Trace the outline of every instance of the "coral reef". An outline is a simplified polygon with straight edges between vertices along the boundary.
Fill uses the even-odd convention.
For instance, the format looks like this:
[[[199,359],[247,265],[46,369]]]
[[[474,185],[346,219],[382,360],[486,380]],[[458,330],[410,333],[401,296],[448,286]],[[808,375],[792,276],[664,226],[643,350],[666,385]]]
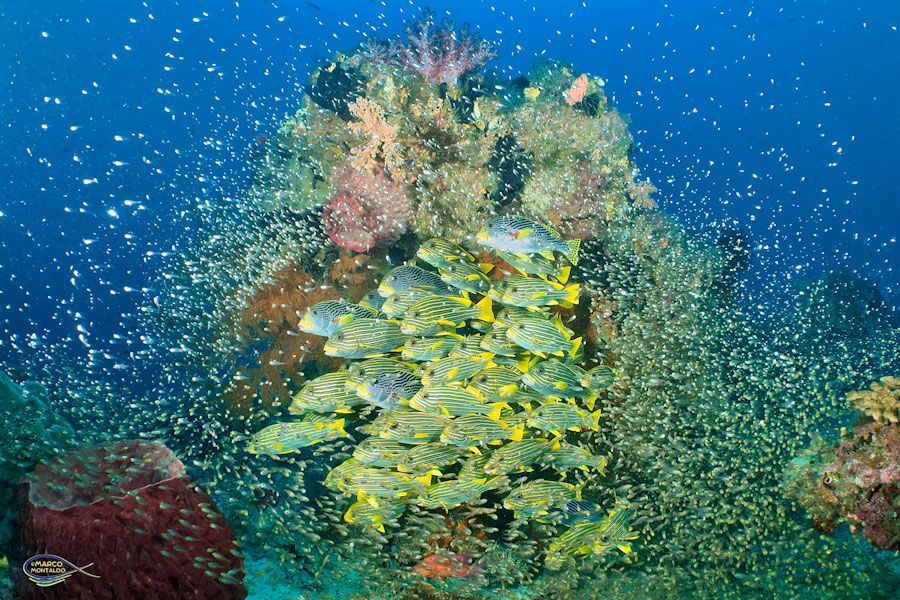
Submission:
[[[214,501],[186,476],[184,467],[169,449],[159,443],[131,440],[78,448],[36,467],[21,483],[20,522],[23,548],[28,557],[48,551],[81,565],[92,564],[90,572],[100,578],[74,576],[61,585],[42,589],[22,579],[19,592],[23,598],[151,598],[168,599],[202,598],[245,599],[243,558],[231,529],[216,509]]]
[[[322,220],[323,226],[333,242],[345,249],[362,252],[397,241],[408,228],[412,218],[411,194],[402,183],[397,183],[389,177],[380,161],[371,160],[368,164],[368,171],[361,171],[348,164],[339,165],[332,174],[338,192],[329,201],[324,210]]]
[[[859,413],[859,419],[850,429],[843,431],[838,442],[832,445],[820,439],[793,461],[787,471],[785,492],[807,510],[816,529],[824,533],[832,534],[839,523],[847,522],[852,532],[860,533],[875,546],[883,550],[900,549],[900,425],[896,416],[900,405],[900,380],[885,376],[881,381],[872,384],[871,389],[848,394],[847,400]]]
[[[0,535],[0,556],[8,556],[12,551],[12,545],[15,535],[15,519],[17,486],[21,477],[41,461],[60,453],[73,445],[76,435],[71,425],[50,408],[46,390],[37,382],[26,382],[20,386],[4,373],[0,372],[0,418],[4,424],[4,440],[0,449]]]

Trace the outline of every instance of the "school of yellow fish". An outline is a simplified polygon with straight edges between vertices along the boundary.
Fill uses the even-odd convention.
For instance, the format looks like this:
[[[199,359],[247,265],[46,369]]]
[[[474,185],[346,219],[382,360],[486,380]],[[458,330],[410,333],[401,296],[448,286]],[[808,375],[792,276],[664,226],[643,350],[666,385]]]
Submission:
[[[306,382],[294,397],[288,411],[299,420],[272,424],[253,435],[248,448],[251,453],[277,455],[348,435],[344,425],[356,421],[356,431],[370,436],[357,442],[352,457],[332,469],[324,482],[329,488],[357,498],[345,513],[345,521],[385,530],[385,525],[395,524],[410,503],[426,509],[452,510],[488,492],[506,495],[497,506],[512,511],[516,517],[567,526],[548,547],[545,564],[553,569],[564,560],[614,548],[630,553],[630,532],[625,507],[617,506],[601,518],[599,506],[581,499],[582,484],[566,482],[570,471],[601,472],[607,461],[577,445],[577,433],[598,429],[600,411],[593,408],[598,393],[613,383],[613,369],[603,364],[586,371],[577,365],[585,358],[582,343],[553,311],[554,306],[570,307],[579,302],[579,285],[568,282],[571,266],[559,267],[555,251],[577,264],[578,240],[563,241],[554,230],[519,217],[498,217],[474,237],[522,273],[495,279],[488,276],[492,265],[478,263],[471,253],[447,239],[435,238],[423,242],[416,253],[426,268],[409,263],[393,268],[359,304],[329,301],[308,307],[299,325],[304,331],[327,337],[325,353],[349,360],[341,369]],[[539,478],[510,489],[510,474],[536,472]]]

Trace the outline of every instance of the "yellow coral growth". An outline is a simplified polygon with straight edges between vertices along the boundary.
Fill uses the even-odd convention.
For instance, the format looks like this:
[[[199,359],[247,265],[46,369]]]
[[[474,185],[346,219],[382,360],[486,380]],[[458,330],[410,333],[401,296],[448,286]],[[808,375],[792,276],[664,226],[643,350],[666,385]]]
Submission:
[[[350,123],[350,127],[355,134],[367,140],[365,144],[351,149],[351,165],[360,172],[372,174],[374,166],[379,157],[384,164],[386,171],[396,180],[404,180],[406,176],[401,144],[397,140],[399,133],[399,127],[388,122],[385,116],[383,108],[376,103],[366,98],[359,98],[348,105],[351,114],[360,121]]]
[[[896,423],[900,422],[900,379],[888,376],[883,378],[878,382],[872,384],[870,390],[849,393],[847,399],[855,410],[862,412],[870,416],[877,422]]]

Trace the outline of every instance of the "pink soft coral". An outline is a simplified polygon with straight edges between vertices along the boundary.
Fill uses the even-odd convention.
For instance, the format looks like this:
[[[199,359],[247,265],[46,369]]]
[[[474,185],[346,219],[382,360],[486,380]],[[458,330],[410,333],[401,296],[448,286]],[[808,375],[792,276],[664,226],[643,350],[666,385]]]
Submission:
[[[459,76],[467,72],[481,68],[496,56],[491,43],[481,39],[479,35],[470,33],[468,25],[464,25],[457,33],[455,24],[445,19],[439,28],[434,26],[434,13],[426,9],[421,18],[408,25],[406,31],[407,45],[397,38],[384,42],[373,41],[364,46],[362,56],[368,60],[396,66],[413,70],[428,78],[431,83],[438,84],[442,83],[455,84]]]
[[[404,185],[391,179],[385,171],[383,163],[376,161],[372,163],[371,174],[358,171],[346,163],[334,168],[332,179],[337,191],[327,203],[323,212],[323,226],[333,242],[346,249],[361,252],[396,241],[408,228],[412,217],[412,201],[410,192]]]

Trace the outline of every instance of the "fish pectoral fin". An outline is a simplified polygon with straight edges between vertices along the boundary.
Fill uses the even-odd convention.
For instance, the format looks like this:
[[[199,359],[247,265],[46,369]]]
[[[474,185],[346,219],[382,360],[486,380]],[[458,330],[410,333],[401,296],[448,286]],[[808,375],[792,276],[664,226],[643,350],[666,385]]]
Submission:
[[[512,237],[519,239],[525,237],[533,232],[533,228],[527,228],[516,232],[512,234]],[[552,251],[551,253],[551,259],[552,257]]]
[[[553,383],[553,387],[558,390],[564,390],[568,389],[569,385],[565,382],[561,381],[557,381]]]
[[[469,446],[468,449],[469,450],[475,454],[479,455],[483,455],[479,447],[477,446]]]
[[[539,253],[542,257],[546,258],[549,260],[554,260],[555,257],[553,251],[547,250],[549,251],[543,251]]]
[[[632,550],[630,546],[624,545],[618,545],[617,548],[624,553],[628,554],[632,552]]]

